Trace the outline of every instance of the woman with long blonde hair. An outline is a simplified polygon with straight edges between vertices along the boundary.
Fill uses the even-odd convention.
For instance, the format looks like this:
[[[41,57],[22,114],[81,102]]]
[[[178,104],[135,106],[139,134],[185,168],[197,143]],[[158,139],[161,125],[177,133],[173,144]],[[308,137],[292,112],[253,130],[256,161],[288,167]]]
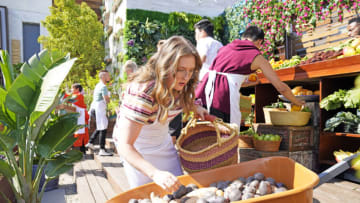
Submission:
[[[197,84],[199,71],[202,64],[199,56],[194,46],[187,40],[180,36],[174,36],[164,41],[161,48],[150,58],[146,65],[133,74],[129,79],[129,84],[124,95],[114,130],[113,135],[116,144],[117,150],[124,160],[124,167],[131,188],[139,186],[153,181],[167,191],[172,192],[176,190],[180,184],[176,177],[182,174],[179,158],[175,149],[168,131],[168,125],[171,120],[182,111],[186,114],[193,111],[202,118],[207,114],[206,109],[194,104],[195,94],[195,85]]]

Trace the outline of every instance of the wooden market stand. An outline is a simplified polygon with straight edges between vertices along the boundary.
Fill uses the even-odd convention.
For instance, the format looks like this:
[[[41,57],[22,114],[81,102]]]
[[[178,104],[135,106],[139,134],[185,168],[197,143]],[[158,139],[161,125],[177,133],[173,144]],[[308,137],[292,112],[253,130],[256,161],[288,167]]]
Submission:
[[[360,75],[360,55],[318,62],[311,64],[299,66],[278,70],[276,72],[280,79],[292,87],[300,85],[307,89],[313,90],[320,90],[320,101],[330,94],[340,89],[351,89],[354,85],[354,80],[357,75]],[[318,146],[314,146],[318,151],[318,163],[324,166],[332,165],[336,163],[333,155],[333,151],[341,149],[345,151],[357,151],[360,146],[360,134],[354,134],[338,132],[323,132],[326,120],[333,116],[340,111],[351,111],[356,114],[355,109],[346,109],[342,108],[337,110],[329,111],[322,109],[315,113],[319,113],[318,116],[312,117],[319,119],[319,127],[314,127],[314,136],[319,136]],[[258,74],[258,83],[244,83],[241,92],[244,94],[255,93],[255,100],[256,102],[254,107],[255,117],[255,123],[264,123],[264,118],[263,107],[277,101],[279,93],[276,90],[264,76],[263,74]]]

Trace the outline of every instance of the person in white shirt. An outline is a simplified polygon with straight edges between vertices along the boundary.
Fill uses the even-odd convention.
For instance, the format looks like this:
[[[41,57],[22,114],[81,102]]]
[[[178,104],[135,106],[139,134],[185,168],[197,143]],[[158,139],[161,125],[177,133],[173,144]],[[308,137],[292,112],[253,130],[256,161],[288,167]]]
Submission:
[[[200,56],[201,60],[203,64],[199,74],[199,81],[201,81],[203,77],[209,69],[218,52],[219,49],[223,46],[221,42],[218,41],[213,38],[214,25],[207,19],[203,19],[198,22],[194,25],[195,31],[195,37],[197,44],[196,48]]]

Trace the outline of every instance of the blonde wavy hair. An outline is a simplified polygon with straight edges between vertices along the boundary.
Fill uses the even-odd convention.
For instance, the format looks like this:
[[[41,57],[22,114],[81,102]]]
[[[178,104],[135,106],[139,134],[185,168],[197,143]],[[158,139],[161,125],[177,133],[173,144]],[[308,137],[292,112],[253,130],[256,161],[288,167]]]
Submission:
[[[145,82],[155,81],[155,85],[151,95],[155,100],[156,103],[159,107],[159,115],[158,119],[160,123],[164,123],[168,116],[169,109],[174,108],[176,98],[179,97],[179,101],[185,114],[187,114],[194,110],[195,91],[195,87],[198,82],[199,72],[202,65],[200,57],[192,43],[183,37],[181,36],[174,36],[164,41],[159,50],[150,58],[146,64],[131,76],[127,81],[132,82],[147,83]],[[176,80],[175,76],[180,58],[189,55],[193,55],[195,58],[195,68],[191,78],[181,92],[174,89],[176,82],[175,80],[170,87],[167,84],[167,80],[171,75]]]

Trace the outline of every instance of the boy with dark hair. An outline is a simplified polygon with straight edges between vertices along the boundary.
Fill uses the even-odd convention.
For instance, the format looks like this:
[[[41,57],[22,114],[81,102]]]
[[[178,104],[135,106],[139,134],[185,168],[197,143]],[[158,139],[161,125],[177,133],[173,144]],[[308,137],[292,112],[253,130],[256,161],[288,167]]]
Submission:
[[[195,38],[197,42],[197,44],[196,48],[200,56],[201,60],[203,63],[199,76],[199,81],[201,81],[203,77],[208,70],[217,54],[218,50],[223,46],[221,42],[218,41],[213,38],[214,25],[207,19],[203,19],[198,22],[194,25],[195,31]]]
[[[240,106],[240,89],[242,84],[247,78],[249,74],[254,73],[257,69],[261,69],[266,78],[271,82],[276,89],[293,103],[302,106],[305,102],[297,99],[292,93],[290,88],[283,82],[279,79],[269,63],[261,54],[259,50],[264,40],[264,32],[259,28],[255,26],[251,26],[246,29],[241,39],[243,40],[237,39],[220,49],[208,72],[204,77],[202,81],[198,86],[196,90],[196,98],[200,98],[202,102],[207,108],[209,113],[223,119],[226,122],[234,123],[240,126],[241,117]]]
[[[349,20],[349,22],[347,28],[348,32],[348,36],[351,37],[355,37],[360,35],[360,17],[356,17]]]

